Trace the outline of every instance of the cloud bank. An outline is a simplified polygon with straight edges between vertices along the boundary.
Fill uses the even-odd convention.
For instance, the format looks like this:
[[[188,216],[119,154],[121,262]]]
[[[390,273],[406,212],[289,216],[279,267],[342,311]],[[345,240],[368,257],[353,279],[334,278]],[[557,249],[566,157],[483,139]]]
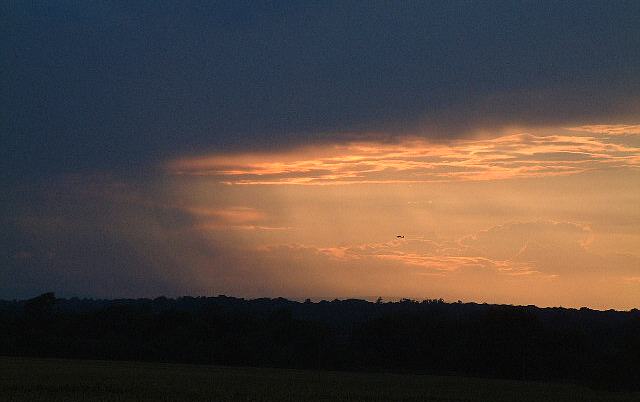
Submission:
[[[40,2],[12,2],[4,6],[5,34],[1,44],[2,169],[12,177],[36,177],[69,172],[105,170],[134,171],[185,154],[247,149],[276,150],[308,144],[347,141],[374,133],[387,138],[408,133],[436,139],[455,138],[515,125],[536,126],[617,123],[635,124],[640,111],[640,26],[640,5],[636,2],[494,2],[470,1],[389,3],[340,1],[311,4],[307,2],[259,2],[234,0],[208,3],[161,1],[135,3]]]
[[[523,133],[507,135],[489,139],[459,140],[446,143],[433,143],[420,138],[405,138],[393,143],[358,142],[295,150],[285,153],[251,154],[228,154],[178,159],[168,164],[168,172],[179,175],[207,176],[226,184],[288,184],[311,185],[362,183],[420,183],[454,181],[478,181],[567,175],[606,169],[638,169],[640,165],[640,146],[634,138],[628,143],[617,141],[617,135],[636,135],[636,128],[627,126],[590,126],[567,130],[570,134],[564,133],[550,135]],[[614,136],[592,136],[593,132],[604,133]],[[582,135],[572,133],[582,129]]]

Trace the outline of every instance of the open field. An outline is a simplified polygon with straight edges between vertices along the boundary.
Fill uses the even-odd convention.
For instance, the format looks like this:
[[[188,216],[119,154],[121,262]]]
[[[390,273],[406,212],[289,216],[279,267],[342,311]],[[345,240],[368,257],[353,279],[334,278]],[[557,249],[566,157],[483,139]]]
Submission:
[[[473,378],[309,371],[255,368],[241,368],[122,362],[29,359],[0,357],[0,401],[63,401],[67,402],[78,401],[122,402],[127,401],[287,401],[295,402],[312,401],[463,401],[468,402],[539,401],[640,401],[640,393],[609,393],[572,385],[478,379]]]

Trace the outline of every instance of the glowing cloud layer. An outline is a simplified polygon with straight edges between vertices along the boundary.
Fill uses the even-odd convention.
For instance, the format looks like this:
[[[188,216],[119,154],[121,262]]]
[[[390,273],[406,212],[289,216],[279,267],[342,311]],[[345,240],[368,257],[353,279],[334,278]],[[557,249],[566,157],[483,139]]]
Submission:
[[[516,178],[566,175],[612,168],[638,168],[640,164],[640,146],[632,141],[626,143],[618,140],[620,135],[634,135],[640,133],[640,126],[634,125],[580,126],[560,131],[559,135],[519,133],[489,139],[461,140],[444,143],[433,143],[421,138],[409,137],[394,143],[357,142],[294,150],[287,153],[219,155],[178,159],[170,163],[168,168],[171,173],[179,175],[210,176],[225,184],[288,184],[315,185],[361,183],[405,183],[494,180]]]

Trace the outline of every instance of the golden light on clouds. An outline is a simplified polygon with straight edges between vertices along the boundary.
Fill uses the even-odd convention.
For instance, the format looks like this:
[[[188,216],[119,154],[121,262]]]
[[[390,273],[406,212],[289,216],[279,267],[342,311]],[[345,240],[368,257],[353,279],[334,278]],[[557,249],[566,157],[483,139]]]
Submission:
[[[567,129],[569,130],[582,132],[597,133],[611,135],[636,135],[640,134],[640,125],[585,125],[583,126],[571,127]]]
[[[167,168],[171,173],[179,175],[210,176],[225,184],[283,184],[316,185],[362,183],[420,183],[452,181],[479,181],[566,175],[601,169],[618,168],[638,168],[640,164],[640,145],[616,141],[604,136],[593,136],[595,132],[616,135],[640,133],[640,126],[584,126],[563,130],[558,134],[516,133],[488,139],[458,140],[445,143],[434,143],[421,138],[409,137],[394,143],[356,142],[293,150],[284,153],[221,155],[185,158],[172,161]]]
[[[332,297],[431,297],[505,303],[628,308],[640,304],[640,164],[640,137],[637,125],[596,125],[565,128],[515,131],[500,136],[437,142],[410,136],[394,142],[366,141],[327,144],[279,152],[208,155],[175,159],[167,164],[170,193],[160,198],[165,206],[189,217],[189,235],[200,235],[202,244],[212,248],[215,258],[193,256],[201,284],[226,288],[245,296]]]

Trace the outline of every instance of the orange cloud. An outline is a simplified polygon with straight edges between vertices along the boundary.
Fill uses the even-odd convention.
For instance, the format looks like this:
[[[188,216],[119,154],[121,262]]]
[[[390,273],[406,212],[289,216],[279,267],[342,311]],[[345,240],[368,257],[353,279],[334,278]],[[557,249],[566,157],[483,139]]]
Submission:
[[[461,278],[470,273],[483,273],[513,277],[527,276],[542,279],[554,279],[560,277],[579,277],[592,274],[601,275],[613,267],[624,272],[632,272],[639,260],[633,256],[620,256],[616,258],[595,254],[588,249],[592,234],[591,228],[585,225],[569,222],[543,221],[516,222],[495,226],[457,240],[435,240],[418,237],[411,237],[376,243],[326,247],[317,247],[310,245],[290,245],[262,246],[258,249],[266,254],[285,249],[292,253],[303,252],[314,256],[353,265],[368,266],[377,262],[396,263],[405,267],[419,268],[416,273],[443,277],[453,275]]]
[[[276,154],[253,154],[219,155],[173,160],[168,166],[169,172],[178,175],[210,176],[225,184],[283,184],[316,185],[360,183],[402,183],[498,180],[516,178],[567,175],[608,168],[640,168],[640,147],[632,144],[623,144],[614,142],[605,137],[595,137],[591,135],[542,135],[519,133],[490,139],[460,140],[449,143],[433,143],[421,138],[406,138],[397,143],[355,142],[344,144],[309,148]],[[606,129],[612,132],[633,132],[635,126],[616,127]]]
[[[459,241],[437,241],[420,238],[410,238],[380,243],[372,243],[348,246],[321,247],[298,245],[261,246],[257,248],[263,252],[270,253],[284,248],[293,252],[302,251],[313,255],[347,263],[357,261],[359,265],[365,265],[375,260],[383,262],[397,263],[407,267],[421,268],[418,273],[426,275],[445,276],[455,273],[461,274],[472,271],[485,271],[495,274],[501,274],[511,276],[534,275],[547,278],[553,278],[558,276],[554,273],[544,273],[538,270],[533,262],[508,258],[497,258],[481,250],[471,248]]]
[[[268,225],[264,223],[268,220],[267,214],[252,207],[237,207],[217,208],[195,207],[178,207],[182,210],[195,217],[197,222],[195,228],[202,230],[237,230],[260,231],[280,231],[292,229],[288,227]]]
[[[253,208],[245,207],[213,208],[193,207],[185,207],[184,210],[193,215],[206,218],[210,218],[230,224],[236,224],[259,221],[265,218],[265,214],[264,213]]]
[[[585,125],[583,126],[571,127],[567,130],[576,131],[594,133],[606,134],[611,135],[635,135],[640,134],[640,125]]]

